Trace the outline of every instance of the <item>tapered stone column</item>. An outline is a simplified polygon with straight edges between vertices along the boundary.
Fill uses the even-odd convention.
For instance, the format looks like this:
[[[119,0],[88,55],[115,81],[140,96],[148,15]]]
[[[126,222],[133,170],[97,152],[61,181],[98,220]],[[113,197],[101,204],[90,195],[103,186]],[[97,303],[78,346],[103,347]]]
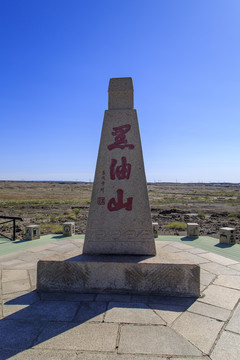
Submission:
[[[97,163],[88,220],[83,252],[87,254],[109,254],[152,255],[156,254],[147,188],[140,136],[136,110],[133,109],[133,84],[131,78],[115,78],[110,80],[109,87],[109,109],[105,112]]]

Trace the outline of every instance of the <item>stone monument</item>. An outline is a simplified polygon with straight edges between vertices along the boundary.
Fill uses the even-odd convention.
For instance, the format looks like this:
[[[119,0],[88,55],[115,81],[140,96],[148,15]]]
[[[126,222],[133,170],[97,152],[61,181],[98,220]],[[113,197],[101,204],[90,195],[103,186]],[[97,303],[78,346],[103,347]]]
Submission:
[[[105,111],[98,157],[93,188],[83,252],[87,254],[122,254],[155,255],[156,253],[146,181],[138,123],[137,114],[133,107],[133,84],[131,78],[116,78],[110,80],[109,89],[109,110]]]
[[[146,182],[140,138],[136,110],[133,109],[133,86],[131,78],[110,79],[109,90],[109,108],[105,113],[97,163],[85,239],[83,249],[83,253],[65,261],[45,260],[38,261],[37,276],[37,290],[53,292],[66,291],[85,293],[94,292],[101,292],[155,294],[198,297],[200,293],[200,267],[162,249],[158,241],[155,246]]]

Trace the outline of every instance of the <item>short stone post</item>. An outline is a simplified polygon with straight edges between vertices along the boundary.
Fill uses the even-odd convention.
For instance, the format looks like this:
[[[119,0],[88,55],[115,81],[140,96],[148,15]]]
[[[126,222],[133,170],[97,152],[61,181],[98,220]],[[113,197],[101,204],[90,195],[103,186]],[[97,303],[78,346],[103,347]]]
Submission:
[[[196,223],[187,223],[187,236],[191,238],[198,238],[199,236],[199,225]]]
[[[29,225],[27,226],[26,227],[26,232],[25,239],[27,240],[31,240],[40,239],[40,226],[38,225]]]
[[[235,228],[225,227],[221,228],[220,229],[220,240],[219,242],[223,244],[229,244],[229,245],[237,243],[236,242],[236,232]]]
[[[154,237],[155,238],[159,237],[158,236],[158,223],[157,222],[153,222],[152,224]]]
[[[63,225],[63,235],[66,236],[71,236],[75,234],[75,222],[65,222]]]

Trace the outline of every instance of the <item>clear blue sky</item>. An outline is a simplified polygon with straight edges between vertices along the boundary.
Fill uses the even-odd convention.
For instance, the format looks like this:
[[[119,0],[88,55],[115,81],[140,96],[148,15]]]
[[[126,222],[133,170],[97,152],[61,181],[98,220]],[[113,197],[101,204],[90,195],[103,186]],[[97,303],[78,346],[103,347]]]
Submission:
[[[133,77],[135,105],[137,110],[141,134],[146,174],[148,181],[205,181],[240,182],[240,0],[98,0],[0,0],[0,117],[1,129],[0,180],[93,180],[104,112],[107,108],[109,79],[113,77]]]

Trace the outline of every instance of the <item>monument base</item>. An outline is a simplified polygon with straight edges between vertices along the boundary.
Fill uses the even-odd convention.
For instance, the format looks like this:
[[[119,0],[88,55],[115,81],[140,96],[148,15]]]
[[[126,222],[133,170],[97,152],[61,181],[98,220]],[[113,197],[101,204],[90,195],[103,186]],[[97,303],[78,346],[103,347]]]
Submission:
[[[94,256],[88,255],[82,255],[63,261],[39,260],[37,268],[37,291],[42,292],[65,292],[88,293],[116,293],[149,294],[194,297],[199,297],[200,293],[200,266],[192,264],[176,255],[165,251],[161,249],[157,249],[157,256],[103,255]]]

